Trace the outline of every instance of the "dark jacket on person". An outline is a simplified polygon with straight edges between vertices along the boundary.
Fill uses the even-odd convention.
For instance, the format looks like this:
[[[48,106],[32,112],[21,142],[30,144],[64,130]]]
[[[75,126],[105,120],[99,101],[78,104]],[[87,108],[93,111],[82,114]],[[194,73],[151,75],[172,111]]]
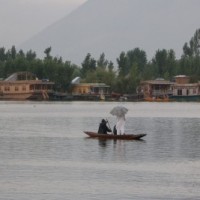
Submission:
[[[99,126],[98,133],[101,134],[107,134],[107,132],[111,132],[111,129],[108,128],[106,124],[106,121],[103,119]]]

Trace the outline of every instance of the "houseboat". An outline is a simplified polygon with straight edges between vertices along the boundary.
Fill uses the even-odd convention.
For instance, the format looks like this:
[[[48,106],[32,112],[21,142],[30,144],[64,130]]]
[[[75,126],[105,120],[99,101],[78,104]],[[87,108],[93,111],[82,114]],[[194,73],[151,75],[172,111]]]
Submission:
[[[195,101],[200,100],[200,82],[194,83],[190,83],[190,77],[183,75],[177,75],[179,76],[175,76],[175,82],[172,86],[172,92],[173,90],[172,96],[169,97],[172,99],[174,99],[180,101]]]
[[[52,95],[53,93],[53,89],[54,83],[46,79],[42,80],[38,80],[38,78],[33,73],[27,72],[18,72],[13,74],[4,80],[0,80],[0,100],[29,100],[27,99],[34,100],[48,100],[51,94]]]
[[[140,93],[142,93],[145,101],[158,102],[163,102],[170,101],[170,98],[169,98],[172,94],[172,87],[171,87],[174,83],[169,81],[163,80],[165,79],[157,78],[159,79],[152,80],[142,81],[140,85]]]
[[[78,77],[73,80],[72,79],[71,88],[71,92],[74,100],[105,100],[106,98],[106,97],[110,96],[110,86],[109,86],[104,83],[80,83],[80,78]]]

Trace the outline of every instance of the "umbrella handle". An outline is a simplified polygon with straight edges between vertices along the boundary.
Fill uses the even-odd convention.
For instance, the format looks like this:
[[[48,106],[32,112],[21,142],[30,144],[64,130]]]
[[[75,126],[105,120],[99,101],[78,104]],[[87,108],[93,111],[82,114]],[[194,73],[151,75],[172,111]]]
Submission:
[[[108,119],[106,119],[107,122],[110,130],[111,130],[111,129]]]

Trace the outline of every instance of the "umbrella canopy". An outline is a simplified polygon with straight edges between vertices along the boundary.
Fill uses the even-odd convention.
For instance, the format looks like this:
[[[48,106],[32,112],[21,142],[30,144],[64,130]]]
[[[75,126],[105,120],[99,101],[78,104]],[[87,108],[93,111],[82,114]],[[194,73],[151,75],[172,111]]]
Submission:
[[[110,112],[111,114],[116,116],[119,117],[124,116],[128,111],[128,109],[123,106],[115,106]]]

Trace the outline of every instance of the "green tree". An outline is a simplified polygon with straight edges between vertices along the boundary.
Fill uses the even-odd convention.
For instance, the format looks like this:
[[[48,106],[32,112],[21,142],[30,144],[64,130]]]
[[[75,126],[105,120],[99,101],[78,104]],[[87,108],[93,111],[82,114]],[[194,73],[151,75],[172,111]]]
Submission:
[[[108,62],[105,58],[105,55],[106,54],[102,53],[97,61],[97,67],[101,68],[106,69],[106,68],[108,64]]]
[[[128,66],[128,60],[125,52],[122,52],[119,57],[118,59],[117,57],[117,62],[118,66],[119,76],[122,76],[123,77],[127,75],[129,71]]]
[[[155,72],[156,78],[159,77],[165,77],[163,76],[170,78],[175,75],[177,71],[176,68],[176,62],[175,53],[172,49],[170,50],[162,49],[164,50],[157,50],[155,56],[152,60],[152,64],[153,64],[155,68]],[[165,75],[168,74],[168,76]]]
[[[140,48],[136,48],[127,52],[127,55],[129,66],[130,71],[132,67],[135,64],[137,64],[139,72],[143,72],[144,69],[147,63],[147,59],[146,52],[142,50],[138,49]]]
[[[56,75],[55,79],[54,79],[57,86],[57,90],[62,91],[67,91],[67,89],[69,89],[70,84],[72,79],[73,79],[74,67],[70,62],[64,62],[66,63],[57,65],[56,70]]]
[[[25,54],[24,54],[23,50],[19,50],[18,55],[16,56],[23,58],[25,58]]]
[[[179,62],[178,71],[180,73],[188,75],[192,78],[190,79],[197,82],[200,77],[200,29],[199,29],[195,31],[194,36],[190,39],[189,43],[186,42],[183,47],[183,54]]]
[[[183,56],[187,56],[191,57],[192,56],[200,56],[200,29],[199,29],[195,31],[194,35],[191,39],[189,43],[189,44],[186,42],[183,47],[183,54],[184,52]]]
[[[130,70],[129,76],[128,78],[127,93],[132,94],[136,93],[136,89],[140,81],[140,77],[138,75],[138,66],[137,64],[133,64]]]
[[[140,48],[136,48],[134,49],[127,52],[128,53],[122,52],[119,57],[120,58],[117,58],[118,67],[119,71],[119,76],[125,76],[129,74],[132,67],[135,63],[138,67],[138,72],[143,73],[145,67],[147,63],[147,59],[146,52],[142,50],[138,49]]]
[[[26,53],[26,58],[28,61],[32,61],[32,60],[36,59],[36,53],[34,51],[30,50]]]
[[[52,59],[52,56],[50,54],[52,49],[50,48],[52,47],[49,47],[45,49],[44,52],[46,56],[45,55],[45,59]]]
[[[86,73],[92,72],[96,70],[96,60],[90,56],[92,55],[88,53],[85,58],[82,64],[82,71],[81,69],[82,78],[83,78],[88,74]]]
[[[108,64],[108,68],[109,72],[113,72],[114,68],[114,65],[112,61],[111,60]]]
[[[6,51],[4,47],[3,47],[1,48],[0,49],[0,61],[5,61],[6,59]]]
[[[11,58],[14,59],[16,58],[17,52],[15,46],[12,46],[10,53],[11,53]]]

